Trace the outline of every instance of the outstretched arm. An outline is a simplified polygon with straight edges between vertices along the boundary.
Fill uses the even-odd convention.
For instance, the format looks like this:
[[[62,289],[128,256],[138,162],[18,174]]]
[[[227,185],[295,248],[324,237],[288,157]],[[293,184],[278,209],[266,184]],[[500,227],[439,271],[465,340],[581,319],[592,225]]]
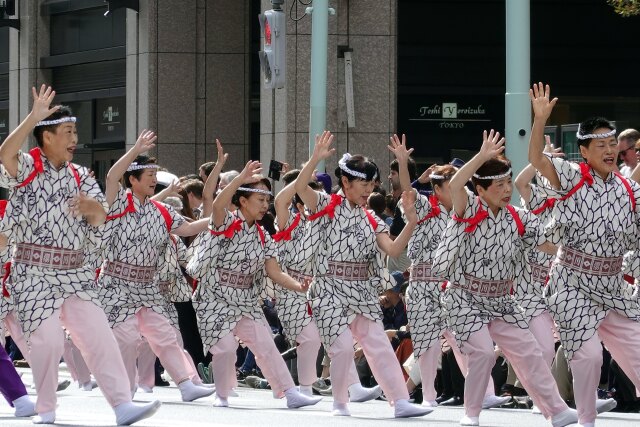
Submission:
[[[230,182],[218,195],[212,204],[212,208],[211,221],[215,227],[220,227],[224,223],[225,213],[225,209],[229,206],[236,191],[244,184],[248,184],[257,182],[261,178],[259,174],[262,170],[261,163],[257,161],[249,161],[239,175]]]
[[[544,86],[541,82],[533,85],[529,92],[534,114],[534,120],[530,138],[528,154],[529,161],[550,183],[553,188],[560,189],[560,181],[556,171],[551,161],[543,154],[544,146],[544,128],[549,117],[558,99],[554,98],[550,101],[550,89],[549,85]]]
[[[173,234],[184,237],[193,236],[198,234],[208,229],[209,218],[205,218],[195,221],[191,222],[185,221],[181,226],[171,232]]]
[[[301,284],[295,280],[290,276],[282,271],[280,267],[275,258],[270,258],[265,261],[265,268],[267,275],[272,281],[281,286],[287,289],[298,292],[307,292],[308,286]]]
[[[295,190],[304,203],[306,208],[313,212],[317,211],[317,204],[318,200],[316,192],[307,185],[311,181],[313,172],[316,168],[319,162],[328,158],[335,153],[335,148],[330,148],[335,137],[328,131],[324,131],[321,136],[316,135],[314,151],[306,164],[302,169],[295,182]]]
[[[504,138],[500,138],[500,133],[491,130],[488,134],[486,130],[483,133],[483,142],[480,151],[455,174],[450,181],[449,185],[453,203],[454,211],[459,217],[463,216],[467,206],[468,197],[465,188],[466,183],[470,180],[474,173],[487,161],[501,154],[505,149],[504,145],[505,141]]]
[[[24,143],[39,121],[43,120],[58,110],[60,106],[49,108],[56,94],[51,87],[43,84],[37,94],[35,87],[32,87],[33,104],[31,112],[28,115],[20,124],[5,140],[0,147],[0,161],[10,176],[14,178],[17,176],[18,168],[18,153]]]
[[[215,166],[208,177],[203,190],[203,210],[200,217],[204,218],[209,217],[212,212],[212,205],[220,174],[228,158],[229,154],[224,152],[220,141],[216,138],[217,154],[217,158]]]
[[[296,192],[295,186],[296,180],[295,180],[289,184],[282,189],[276,196],[274,200],[274,205],[276,213],[277,225],[279,230],[283,230],[286,226],[290,214],[289,207],[291,203],[292,198],[295,196]]]
[[[106,186],[105,195],[108,206],[111,206],[115,200],[119,189],[119,182],[128,168],[137,156],[153,148],[155,145],[154,143],[157,137],[153,131],[149,131],[145,129],[140,134],[134,146],[111,167],[106,176]]]
[[[395,257],[399,256],[407,245],[417,223],[417,214],[415,208],[415,204],[417,195],[415,191],[411,189],[410,191],[403,192],[401,198],[402,205],[407,221],[402,231],[395,239],[391,239],[388,233],[383,233],[377,234],[376,239],[377,243],[381,250],[391,257]]]
[[[406,141],[406,137],[404,133],[402,136],[402,140],[400,140],[396,134],[390,140],[389,150],[393,153],[398,161],[399,169],[399,178],[402,192],[416,191],[412,188],[408,168],[408,163],[411,153],[415,150],[412,148],[407,150]]]

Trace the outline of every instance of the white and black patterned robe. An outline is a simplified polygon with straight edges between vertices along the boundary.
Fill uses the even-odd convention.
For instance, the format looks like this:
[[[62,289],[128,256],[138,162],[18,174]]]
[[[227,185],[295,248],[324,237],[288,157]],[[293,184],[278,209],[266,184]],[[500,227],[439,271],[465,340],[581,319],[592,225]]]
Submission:
[[[313,228],[316,224],[303,218],[300,214],[291,211],[284,230],[288,238],[283,238],[278,243],[278,260],[284,271],[293,270],[298,273],[311,277],[313,276],[313,257],[318,248],[320,233],[314,232]],[[277,300],[276,309],[285,334],[291,345],[295,345],[297,337],[307,325],[313,321],[312,315],[309,313],[307,296],[303,293],[297,292],[284,288],[278,288],[277,293]],[[290,229],[297,221],[297,225],[291,231]]]
[[[351,207],[345,197],[340,204],[335,207],[334,218],[324,215],[317,219],[316,232],[321,233],[320,238],[321,244],[314,261],[315,276],[309,291],[309,297],[313,315],[320,332],[325,348],[329,348],[338,337],[359,314],[375,321],[381,322],[382,316],[378,295],[385,290],[392,287],[388,271],[385,267],[382,253],[377,244],[376,239],[377,234],[388,233],[388,227],[381,219],[370,213],[376,224],[375,230],[363,207]],[[329,260],[339,262],[348,262],[369,263],[369,278],[365,280],[345,280],[327,276]],[[331,203],[331,196],[323,193],[318,193],[317,211],[325,209]]]
[[[407,315],[413,346],[414,355],[417,359],[427,350],[434,345],[440,345],[440,337],[446,326],[445,315],[442,303],[442,287],[444,279],[436,281],[419,280],[412,278],[406,291],[406,303]],[[439,244],[446,226],[449,215],[444,206],[432,195],[432,199],[439,212],[433,209],[429,198],[418,194],[415,206],[419,222],[408,243],[407,255],[411,260],[413,266],[423,263],[432,263],[433,255]]]
[[[198,278],[198,286],[193,297],[205,352],[209,352],[219,339],[230,333],[243,316],[268,325],[259,302],[264,284],[264,264],[266,260],[277,257],[277,247],[271,236],[255,222],[251,227],[245,222],[240,210],[234,213],[226,211],[222,226],[216,229],[211,221],[208,227],[215,232],[223,232],[238,223],[237,230],[229,238],[223,234],[217,235],[201,236],[197,249],[187,269],[188,274]],[[254,276],[253,284],[247,288],[232,287],[221,280],[220,269]]]
[[[561,245],[597,257],[620,257],[631,250],[637,250],[639,237],[640,187],[636,182],[627,180],[631,188],[631,195],[621,179],[612,173],[604,180],[590,168],[586,168],[593,180],[593,184],[583,184],[572,197],[555,204],[552,215],[554,224],[559,229]],[[552,266],[545,294],[548,306],[557,324],[562,344],[569,361],[580,347],[595,334],[600,323],[611,309],[621,315],[640,322],[640,312],[634,287],[625,281],[621,270],[616,274],[607,276],[584,273],[560,264],[556,260]],[[558,158],[551,158],[552,163],[560,180],[560,190],[555,190],[546,185],[540,187],[547,197],[560,198],[577,186],[583,176],[580,165]],[[637,271],[634,277],[640,277]]]
[[[17,177],[13,178],[3,168],[3,173],[8,180],[12,193],[6,212],[7,221],[2,221],[0,232],[11,231],[16,245],[23,243],[83,252],[85,261],[81,267],[61,270],[13,262],[11,276],[14,303],[19,321],[27,337],[33,332],[62,305],[67,298],[74,295],[83,300],[93,302],[100,307],[96,292],[95,271],[90,264],[90,259],[98,255],[103,248],[101,234],[105,226],[92,227],[82,218],[75,217],[70,213],[69,204],[72,198],[82,192],[102,203],[106,207],[105,199],[97,183],[83,167],[66,163],[59,169],[53,166],[42,152],[41,154],[43,169],[28,185],[18,188],[34,170],[34,158],[28,153],[19,152]],[[74,169],[81,181],[78,185]]]
[[[161,260],[158,272],[156,279],[159,290],[164,299],[164,305],[165,313],[171,324],[174,328],[179,329],[178,314],[173,302],[186,302],[191,301],[192,293],[192,289],[182,272],[181,267],[187,264],[187,249],[180,237],[172,235],[170,240],[166,246],[165,251]]]
[[[516,275],[515,296],[519,303],[523,308],[528,321],[538,316],[548,309],[543,295],[543,291],[547,281],[548,275],[548,271],[555,256],[543,252],[535,248],[529,248],[525,253],[525,262],[521,267],[521,273]],[[543,207],[548,199],[540,190],[537,185],[531,184],[531,199],[527,201],[522,200],[523,204],[529,211],[533,212]],[[537,215],[543,225],[550,225],[552,208],[550,207],[540,211]],[[545,235],[547,239],[553,243],[557,243],[557,230],[552,227],[545,227]],[[545,267],[547,271],[544,279],[539,275],[532,275],[533,264],[540,267]]]
[[[526,330],[528,326],[523,310],[512,294],[496,297],[482,296],[454,286],[450,283],[469,285],[469,280],[465,275],[485,280],[514,280],[519,266],[523,261],[524,250],[537,247],[545,241],[543,230],[537,217],[531,213],[519,208],[515,208],[524,227],[524,234],[520,236],[516,219],[506,208],[500,209],[495,216],[485,202],[468,191],[468,202],[463,218],[470,218],[475,216],[480,206],[488,212],[488,217],[479,223],[473,232],[464,232],[468,224],[450,219],[442,239],[434,256],[434,273],[447,276],[449,282],[443,299],[446,308],[448,325],[463,349],[470,335],[497,318]]]
[[[106,222],[110,230],[109,245],[105,255],[105,260],[98,281],[100,286],[99,293],[109,323],[112,328],[127,320],[143,307],[147,307],[167,317],[164,307],[165,301],[153,276],[146,282],[135,282],[105,274],[106,262],[115,261],[131,265],[152,267],[158,272],[169,238],[167,222],[158,208],[148,200],[142,203],[135,197],[130,198],[126,195],[131,191],[120,188],[117,197],[109,211],[109,216],[120,214],[126,210],[131,200],[134,204],[135,211]],[[171,219],[171,232],[180,227],[186,221],[171,206],[165,205]]]

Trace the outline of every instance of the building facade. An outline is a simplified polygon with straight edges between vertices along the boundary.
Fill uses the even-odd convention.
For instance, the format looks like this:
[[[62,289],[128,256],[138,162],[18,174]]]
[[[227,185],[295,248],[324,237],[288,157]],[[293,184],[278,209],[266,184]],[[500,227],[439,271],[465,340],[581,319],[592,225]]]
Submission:
[[[100,179],[143,129],[156,129],[159,139],[154,153],[160,164],[178,175],[196,172],[200,164],[215,159],[215,138],[219,138],[231,156],[228,168],[240,169],[248,159],[279,160],[298,166],[308,158],[311,17],[305,15],[306,1],[286,0],[284,7],[287,14],[287,77],[284,89],[267,90],[262,86],[258,56],[261,42],[257,14],[272,7],[269,0],[139,0],[138,7],[113,9],[105,16],[108,7],[103,0],[16,0],[16,15],[21,29],[0,27],[0,137],[4,138],[30,110],[30,87],[45,82],[57,90],[57,102],[70,105],[78,117],[79,145],[76,161],[94,169]],[[504,129],[505,55],[505,1],[494,0],[330,0],[335,13],[329,19],[327,107],[327,128],[335,133],[338,152],[362,153],[374,159],[386,177],[390,157],[387,146],[391,134],[405,131],[420,163],[448,161],[452,157],[466,158],[479,147],[482,128]],[[531,0],[532,79],[549,82],[561,100],[551,121],[554,126],[573,124],[589,115],[600,114],[616,120],[621,127],[640,126],[640,87],[635,80],[639,40],[635,35],[640,18],[621,18],[602,0]],[[344,51],[352,52],[353,122],[348,122]],[[338,162],[336,157],[326,164],[331,172]],[[565,128],[550,128],[560,139]]]

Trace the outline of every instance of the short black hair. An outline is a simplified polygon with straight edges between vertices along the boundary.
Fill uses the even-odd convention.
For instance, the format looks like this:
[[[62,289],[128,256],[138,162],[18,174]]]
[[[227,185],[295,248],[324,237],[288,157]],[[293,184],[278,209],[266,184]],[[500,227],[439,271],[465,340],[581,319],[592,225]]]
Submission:
[[[42,148],[43,146],[43,135],[45,131],[56,133],[59,126],[64,123],[59,123],[59,124],[40,126],[35,127],[33,131],[33,135],[39,147]],[[73,117],[72,111],[70,107],[62,105],[60,105],[58,110],[53,113],[42,121],[48,121],[60,119],[66,117]]]
[[[132,187],[129,177],[134,177],[139,180],[146,168],[141,168],[130,171],[124,172],[123,178],[124,184],[127,189]],[[156,164],[156,158],[150,157],[143,155],[137,156],[132,164],[135,163],[138,165]]]
[[[584,135],[593,134],[595,130],[602,128],[607,128],[611,130],[616,130],[616,128],[611,121],[603,117],[592,117],[580,123],[579,128],[578,135]],[[577,144],[586,148],[588,148],[592,140],[591,138],[589,139],[578,139]]]
[[[257,194],[258,193],[247,191],[241,190],[237,190],[234,194],[232,198],[232,202],[235,206],[240,207],[240,202],[239,200],[241,197],[248,198],[253,194]],[[269,179],[263,176],[259,181],[249,184],[244,184],[243,187],[250,188],[255,188],[261,184],[265,185],[270,192],[272,190],[271,183]]]
[[[498,156],[487,161],[480,166],[476,172],[477,175],[482,177],[487,176],[495,176],[507,173],[511,168],[511,163],[505,156]],[[494,179],[487,179],[477,178],[472,176],[472,181],[474,188],[478,186],[486,190],[494,181]],[[513,175],[512,171],[509,176]]]
[[[361,155],[353,155],[346,163],[346,167],[350,170],[361,173],[365,175],[364,181],[373,181],[379,178],[380,174],[377,165],[367,158]],[[363,179],[346,172],[339,167],[335,169],[335,176],[337,177],[339,186],[342,187],[341,177],[345,177],[349,181]]]
[[[202,170],[207,177],[208,177],[211,173],[216,164],[216,162],[206,162],[200,166],[199,170]]]
[[[409,157],[407,165],[410,179],[412,182],[416,180],[417,176],[417,166],[415,161],[413,158]],[[399,173],[399,164],[397,159],[394,159],[390,164],[390,170]]]

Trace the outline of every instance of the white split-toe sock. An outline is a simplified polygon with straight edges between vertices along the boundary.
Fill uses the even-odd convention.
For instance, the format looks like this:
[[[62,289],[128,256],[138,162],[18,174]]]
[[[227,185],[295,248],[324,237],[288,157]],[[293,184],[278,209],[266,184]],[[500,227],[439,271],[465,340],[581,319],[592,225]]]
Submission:
[[[347,404],[343,403],[339,403],[334,401],[333,406],[332,415],[335,416],[351,416],[351,414],[347,406]]]
[[[161,401],[156,400],[147,404],[135,404],[132,402],[123,403],[113,408],[116,416],[116,421],[117,425],[130,425],[141,420],[152,416],[161,407]]]
[[[183,401],[190,402],[196,400],[200,398],[205,397],[212,395],[215,391],[215,389],[210,388],[202,386],[198,386],[194,384],[191,380],[185,380],[178,385]]]
[[[19,398],[14,400],[12,403],[15,409],[14,415],[17,417],[28,417],[36,415],[37,413],[35,409],[35,403],[30,396],[24,395]]]
[[[433,411],[433,408],[414,404],[405,399],[401,399],[394,402],[395,410],[394,414],[395,418],[421,417],[430,413]]]
[[[382,394],[382,390],[379,385],[371,388],[367,388],[363,387],[360,383],[355,383],[348,387],[349,394],[349,398],[351,402],[364,402],[376,399]]]
[[[573,409],[569,408],[551,417],[552,427],[563,427],[578,423],[578,418],[577,411]]]
[[[51,424],[55,423],[56,415],[55,411],[50,411],[48,412],[40,413],[32,419],[33,424]]]
[[[291,409],[304,407],[317,404],[323,398],[312,396],[308,396],[299,392],[295,386],[284,391],[287,402],[287,407]]]
[[[493,408],[498,407],[508,402],[512,398],[509,396],[503,396],[489,395],[484,397],[482,405],[482,409],[489,409]]]
[[[470,417],[465,415],[460,421],[460,425],[463,426],[479,426],[479,417]]]
[[[227,407],[229,406],[228,399],[227,397],[222,397],[220,396],[216,393],[213,405],[215,407]]]

